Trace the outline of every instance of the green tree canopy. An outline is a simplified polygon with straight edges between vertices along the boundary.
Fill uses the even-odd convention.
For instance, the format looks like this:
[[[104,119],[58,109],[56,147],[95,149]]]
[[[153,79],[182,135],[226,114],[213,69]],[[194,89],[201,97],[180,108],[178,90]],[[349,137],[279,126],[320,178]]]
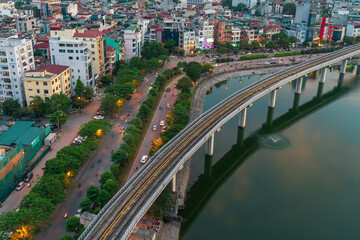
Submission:
[[[34,114],[38,116],[42,116],[46,114],[48,108],[44,100],[39,96],[34,96],[34,97],[30,102],[29,108],[30,106]]]
[[[59,110],[55,111],[54,113],[50,114],[50,122],[53,124],[55,124],[60,128],[61,125],[65,124],[68,118],[68,117],[63,111]]]
[[[99,194],[99,190],[96,186],[92,185],[91,185],[87,188],[86,193],[86,198],[90,199],[92,202],[96,202]]]
[[[134,92],[134,86],[132,82],[126,82],[128,83],[118,84],[114,84],[107,87],[104,92],[107,93],[109,93],[113,95],[118,96],[122,98],[126,98]]]
[[[112,171],[107,171],[109,170],[105,171],[101,174],[99,182],[102,184],[105,184],[109,178],[110,179],[116,180],[115,176],[110,172]]]
[[[99,191],[99,196],[98,194],[97,202],[100,206],[104,206],[109,200],[111,196],[109,192],[108,192],[104,189],[103,189]]]
[[[128,154],[124,149],[120,148],[118,149],[111,155],[111,159],[113,162],[121,164],[127,161],[128,159]]]
[[[283,7],[283,14],[291,15],[295,16],[296,10],[296,4],[292,3],[286,3]]]
[[[168,55],[168,49],[165,49],[162,45],[161,43],[154,41],[150,43],[149,41],[145,41],[143,48],[142,46],[141,55],[142,57],[148,60],[154,57],[157,58],[162,55],[164,56]]]
[[[92,201],[88,198],[86,197],[80,201],[80,209],[82,209],[82,211],[89,211],[91,209]]]
[[[119,185],[119,182],[115,179],[108,179],[105,184],[102,185],[103,190],[104,189],[112,196],[116,193]]]
[[[101,102],[101,107],[104,111],[105,115],[112,117],[113,117],[114,114],[119,110],[119,106],[117,104],[118,99],[119,101],[119,97],[114,95],[108,94],[106,94],[104,99]]]
[[[74,91],[77,97],[78,96],[82,96],[82,95],[84,92],[85,87],[83,83],[80,79],[81,78],[77,79],[76,84],[74,90]]]
[[[2,109],[6,115],[12,115],[19,110],[21,106],[20,105],[18,101],[19,100],[10,99],[6,99],[2,104]]]
[[[66,113],[68,113],[70,108],[71,100],[71,99],[64,94],[62,93],[59,94],[55,93],[48,99],[46,99],[46,103],[49,107],[49,113],[53,113],[58,110],[60,110]]]
[[[193,61],[189,63],[188,63],[186,67],[185,66],[185,71],[188,76],[195,82],[200,78],[202,71],[202,67],[200,63]]]
[[[73,232],[78,233],[76,232],[82,231],[80,230],[84,227],[82,226],[84,225],[80,224],[80,219],[78,217],[74,216],[73,216],[69,218],[68,218],[65,223],[66,227],[66,231],[69,232]]]

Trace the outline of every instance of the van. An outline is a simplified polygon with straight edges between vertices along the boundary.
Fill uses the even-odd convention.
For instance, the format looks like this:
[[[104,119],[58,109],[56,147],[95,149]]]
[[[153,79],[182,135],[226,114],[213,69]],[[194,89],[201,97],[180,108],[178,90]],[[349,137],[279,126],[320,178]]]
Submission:
[[[23,188],[24,188],[25,185],[24,182],[21,182],[17,185],[16,190],[19,191]]]

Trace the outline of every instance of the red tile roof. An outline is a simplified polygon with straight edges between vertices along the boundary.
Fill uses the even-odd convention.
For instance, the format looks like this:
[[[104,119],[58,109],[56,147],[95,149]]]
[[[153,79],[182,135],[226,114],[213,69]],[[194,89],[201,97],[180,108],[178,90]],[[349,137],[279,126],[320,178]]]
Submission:
[[[114,48],[110,46],[107,46],[105,47],[106,51],[113,52],[111,51],[115,51],[115,48]]]
[[[47,65],[42,67],[38,69],[30,70],[27,72],[42,72],[46,71],[54,74],[59,74],[63,72],[64,71],[69,68],[69,66],[57,65],[53,64],[51,65]]]
[[[75,32],[74,37],[82,37],[95,38],[104,34],[103,32],[95,30],[90,30],[88,31],[87,31],[83,33],[76,33]]]

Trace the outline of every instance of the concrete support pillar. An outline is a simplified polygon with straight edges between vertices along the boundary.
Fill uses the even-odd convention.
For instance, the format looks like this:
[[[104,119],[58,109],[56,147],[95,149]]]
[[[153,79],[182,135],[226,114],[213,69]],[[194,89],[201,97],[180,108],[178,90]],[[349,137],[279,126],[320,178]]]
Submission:
[[[324,69],[323,67],[320,78],[320,83],[325,83],[327,73],[328,69],[328,67],[325,67]]]
[[[274,114],[274,108],[270,107],[268,107],[267,117],[266,124],[268,127],[271,127],[272,125]]]
[[[269,108],[273,108],[275,107],[276,99],[277,90],[276,89],[274,90],[270,93]]]
[[[205,153],[207,156],[211,156],[213,155],[214,145],[214,132],[209,139],[207,141],[206,146]]]
[[[241,128],[245,128],[246,123],[247,109],[246,107],[245,109],[243,109],[240,113],[239,118],[239,122],[238,126]]]
[[[355,64],[353,70],[353,74],[356,75],[357,73],[358,67],[359,66]]]
[[[359,76],[360,74],[360,68],[358,66],[357,68],[356,75]]]
[[[293,108],[291,109],[296,110],[298,110],[299,105],[300,101],[300,96],[302,95],[295,93],[294,98],[293,104]]]
[[[240,128],[238,128],[237,141],[237,145],[240,145],[238,146],[243,147],[244,142],[244,138],[245,128],[238,127]]]
[[[342,86],[345,74],[344,73],[340,73],[338,83],[337,88],[341,88]]]
[[[295,93],[297,94],[301,94],[302,91],[303,77],[300,77],[300,78],[296,80],[296,84]]]
[[[324,83],[320,82],[319,83],[317,91],[317,96],[315,96],[319,99],[323,98],[322,97],[324,85]]]
[[[172,179],[172,192],[176,192],[176,174],[175,174]]]
[[[213,156],[205,156],[205,160],[204,169],[205,176],[210,177],[212,176],[212,166]]]
[[[341,65],[340,72],[341,73],[343,73],[343,75],[346,71],[347,61],[349,60],[346,59],[344,60],[343,60]]]

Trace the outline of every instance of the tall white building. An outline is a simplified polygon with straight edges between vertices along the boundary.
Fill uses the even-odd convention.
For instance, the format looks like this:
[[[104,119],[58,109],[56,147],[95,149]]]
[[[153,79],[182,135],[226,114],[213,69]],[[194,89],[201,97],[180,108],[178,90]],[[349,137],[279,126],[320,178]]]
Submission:
[[[126,62],[129,62],[132,57],[136,56],[140,57],[141,53],[141,38],[142,40],[141,33],[137,26],[129,26],[129,27],[125,29],[124,33],[125,49],[126,54],[125,59]]]
[[[198,20],[194,26],[196,34],[196,40],[197,44],[196,48],[205,49],[213,48],[214,46],[214,24],[212,20],[208,20],[198,19]]]
[[[0,36],[0,64],[1,68],[0,85],[0,101],[1,103],[10,98],[13,99],[18,100],[21,105],[25,105],[25,98],[24,85],[21,79],[26,71],[30,70],[35,68],[33,52],[32,41],[28,39],[21,39],[16,35],[11,36]]]
[[[89,50],[87,45],[81,40],[64,39],[60,39],[60,37],[50,37],[49,45],[50,43],[51,63],[54,64],[68,66],[70,66],[71,72],[70,70],[72,91],[74,94],[74,87],[75,89],[77,79],[80,79],[86,87],[87,86],[94,87],[93,68],[93,61]]]

